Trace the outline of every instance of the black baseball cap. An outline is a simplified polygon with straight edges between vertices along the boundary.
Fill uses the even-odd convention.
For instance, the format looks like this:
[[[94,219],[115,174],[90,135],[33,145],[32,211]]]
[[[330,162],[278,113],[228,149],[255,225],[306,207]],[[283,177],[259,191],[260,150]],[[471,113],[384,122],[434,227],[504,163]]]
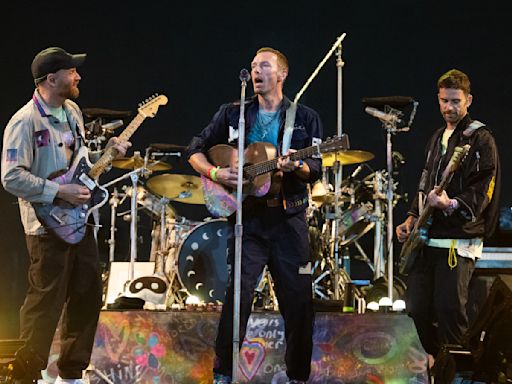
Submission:
[[[36,55],[31,65],[32,74],[36,85],[45,79],[48,74],[57,72],[57,70],[74,68],[80,66],[85,60],[87,54],[70,54],[63,49],[58,47],[51,47],[43,50]]]

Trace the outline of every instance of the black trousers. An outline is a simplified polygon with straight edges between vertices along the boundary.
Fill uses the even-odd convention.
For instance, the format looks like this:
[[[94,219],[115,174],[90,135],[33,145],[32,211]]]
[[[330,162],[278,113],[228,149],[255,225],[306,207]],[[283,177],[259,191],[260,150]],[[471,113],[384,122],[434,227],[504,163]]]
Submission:
[[[448,264],[448,249],[441,248],[425,247],[422,253],[416,260],[409,275],[407,285],[407,308],[414,321],[421,342],[426,352],[435,357],[443,344],[461,344],[462,336],[468,328],[468,319],[466,311],[466,305],[468,297],[468,286],[475,267],[474,261],[468,258],[457,256],[457,266],[452,270]]]
[[[25,236],[30,257],[29,274],[29,288],[20,312],[20,338],[26,340],[26,345],[36,353],[44,366],[32,367],[34,371],[45,369],[47,364],[51,345],[59,320],[62,314],[60,355],[57,364],[61,378],[82,378],[82,371],[88,366],[93,346],[97,323],[102,303],[102,293],[101,274],[97,246],[91,230],[88,230],[85,237],[79,244],[69,245],[51,235],[33,236]]]
[[[281,207],[269,208],[265,206],[257,206],[244,211],[241,272],[240,327],[240,342],[244,340],[246,329],[252,306],[254,291],[264,268],[267,264],[273,280],[281,314],[284,320],[285,328],[286,349],[285,360],[287,368],[287,374],[290,379],[307,380],[310,374],[310,366],[312,351],[313,317],[311,275],[306,273],[299,273],[299,268],[309,262],[309,244],[307,223],[303,212],[290,216],[286,215]],[[226,375],[232,375],[233,299],[233,275],[231,275],[220,320],[216,342],[216,357],[214,371]],[[234,238],[229,251],[231,261],[234,253]]]

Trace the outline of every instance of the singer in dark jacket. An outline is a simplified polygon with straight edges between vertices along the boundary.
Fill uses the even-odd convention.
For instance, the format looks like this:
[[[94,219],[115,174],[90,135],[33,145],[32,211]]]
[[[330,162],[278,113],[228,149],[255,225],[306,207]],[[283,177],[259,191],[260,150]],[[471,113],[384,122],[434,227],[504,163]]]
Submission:
[[[399,241],[406,241],[418,216],[425,197],[434,209],[431,225],[428,232],[428,241],[413,265],[408,280],[407,305],[416,325],[420,339],[428,354],[435,356],[443,344],[461,344],[463,335],[469,325],[465,307],[468,296],[468,287],[476,260],[481,256],[484,238],[491,235],[496,225],[498,217],[500,183],[500,165],[496,144],[490,130],[482,123],[469,117],[468,109],[472,101],[469,77],[458,70],[451,70],[441,76],[438,82],[440,111],[446,123],[443,127],[435,131],[426,148],[426,160],[416,196],[405,222],[398,226],[396,230]],[[441,183],[443,171],[447,166],[455,147],[470,144],[470,150],[445,190],[439,196],[433,188]]]
[[[249,197],[244,200],[241,281],[240,341],[243,341],[258,279],[267,265],[273,278],[280,311],[284,319],[287,348],[285,358],[289,383],[302,383],[309,379],[312,348],[313,317],[308,229],[305,216],[308,199],[306,184],[317,180],[321,173],[321,158],[309,158],[302,161],[294,161],[285,156],[278,159],[278,174],[282,179],[280,192],[273,196],[266,196],[261,198]],[[286,114],[291,102],[283,95],[283,84],[288,73],[288,63],[286,57],[280,52],[271,48],[263,48],[258,51],[251,64],[252,82],[256,96],[245,105],[246,145],[256,142],[270,142],[281,152],[287,135],[284,129]],[[217,169],[208,159],[206,153],[213,146],[220,143],[237,145],[240,103],[223,104],[206,128],[190,142],[188,155],[190,163],[196,171],[224,185],[236,188],[237,176],[236,166]],[[233,282],[232,277],[227,290],[216,341],[216,358],[214,368],[214,383],[230,383],[232,374]],[[296,150],[320,143],[323,133],[321,121],[316,112],[302,105],[298,105],[290,143],[284,145],[286,155]],[[233,262],[234,241],[230,241],[229,258]],[[229,221],[234,223],[233,214]]]

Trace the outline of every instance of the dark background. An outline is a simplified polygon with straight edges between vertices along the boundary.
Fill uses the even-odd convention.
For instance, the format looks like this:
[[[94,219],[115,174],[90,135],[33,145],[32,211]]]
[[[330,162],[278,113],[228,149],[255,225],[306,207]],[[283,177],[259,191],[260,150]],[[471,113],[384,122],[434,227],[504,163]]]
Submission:
[[[502,206],[512,206],[509,119],[512,58],[508,52],[511,46],[510,14],[505,4],[501,8],[493,2],[471,1],[453,3],[454,7],[447,7],[445,2],[398,0],[389,1],[373,0],[369,1],[180,2],[95,2],[7,2],[3,6],[0,30],[2,38],[0,112],[0,126],[4,127],[13,113],[29,100],[33,91],[30,64],[36,52],[49,46],[60,46],[73,53],[88,53],[87,62],[78,70],[82,77],[79,103],[81,107],[98,107],[135,111],[138,103],[155,92],[167,95],[170,103],[160,109],[155,119],[147,119],[133,137],[133,149],[143,151],[151,143],[160,142],[186,145],[193,135],[204,127],[220,104],[239,98],[238,72],[244,67],[248,68],[255,51],[262,46],[271,46],[284,51],[290,62],[290,72],[285,87],[286,94],[292,99],[340,34],[347,33],[343,46],[343,131],[349,134],[352,148],[366,150],[376,155],[368,164],[375,170],[385,169],[386,135],[377,120],[364,113],[361,99],[366,96],[411,95],[420,103],[412,131],[393,137],[393,149],[402,152],[407,161],[400,173],[400,189],[413,194],[422,164],[425,142],[434,129],[442,124],[436,97],[436,79],[447,70],[457,67],[471,77],[474,102],[470,109],[471,116],[488,124],[493,130],[501,153],[503,177]],[[0,188],[0,338],[16,337],[19,310],[26,287],[27,254],[15,198]],[[326,136],[336,134],[336,68],[333,56],[300,100],[317,110],[323,119]],[[116,261],[128,259],[128,225],[120,222]],[[195,221],[208,215],[204,207],[174,204],[180,214]],[[140,231],[145,239],[139,250],[141,260],[147,259],[149,246],[147,220],[142,219]],[[194,174],[190,166],[171,159],[174,173]],[[102,210],[102,238],[108,236],[109,212]],[[395,210],[395,224],[403,221],[406,204],[401,202]],[[102,258],[107,259],[107,248],[101,240]],[[103,177],[105,181],[119,174],[114,172]],[[509,239],[508,234],[501,234],[500,241]]]

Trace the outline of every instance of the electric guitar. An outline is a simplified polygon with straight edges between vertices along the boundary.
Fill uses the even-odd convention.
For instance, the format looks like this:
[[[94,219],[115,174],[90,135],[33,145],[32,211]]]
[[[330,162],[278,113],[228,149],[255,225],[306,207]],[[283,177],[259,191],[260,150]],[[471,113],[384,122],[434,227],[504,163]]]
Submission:
[[[244,152],[244,163],[243,174],[246,182],[243,187],[243,198],[249,195],[261,197],[272,191],[276,191],[278,184],[270,173],[277,169],[276,149],[272,144],[263,142],[256,142],[249,145]],[[210,213],[216,217],[227,217],[236,211],[237,205],[236,188],[231,188],[213,181],[202,174],[201,179],[206,206]],[[323,142],[297,151],[288,156],[293,161],[299,160],[329,152],[348,150],[348,136],[343,135],[339,137],[334,137]],[[229,167],[234,157],[238,153],[237,149],[225,144],[220,144],[213,147],[208,151],[207,156],[211,163],[222,168]]]
[[[434,209],[427,200],[423,210],[417,220],[409,236],[402,246],[400,257],[400,272],[403,274],[408,274],[412,267],[420,250],[428,240],[428,230],[432,222],[432,216]],[[439,186],[435,187],[436,194],[440,195],[450,182],[454,173],[463,162],[471,146],[467,144],[462,147],[456,147],[449,163],[443,173],[443,177]]]
[[[37,217],[44,227],[68,244],[76,244],[82,240],[86,232],[87,222],[90,214],[104,205],[108,198],[108,191],[97,183],[99,177],[111,163],[117,154],[117,150],[112,147],[107,148],[97,162],[93,165],[89,160],[87,147],[83,146],[79,150],[68,171],[59,171],[51,175],[49,179],[61,185],[74,183],[85,186],[90,190],[91,197],[87,203],[76,206],[66,201],[57,198],[51,203],[46,204],[40,203],[32,203]],[[168,100],[165,95],[158,95],[145,100],[145,102],[139,105],[138,114],[118,137],[123,140],[128,140],[147,117],[154,117],[161,105],[167,104]]]

